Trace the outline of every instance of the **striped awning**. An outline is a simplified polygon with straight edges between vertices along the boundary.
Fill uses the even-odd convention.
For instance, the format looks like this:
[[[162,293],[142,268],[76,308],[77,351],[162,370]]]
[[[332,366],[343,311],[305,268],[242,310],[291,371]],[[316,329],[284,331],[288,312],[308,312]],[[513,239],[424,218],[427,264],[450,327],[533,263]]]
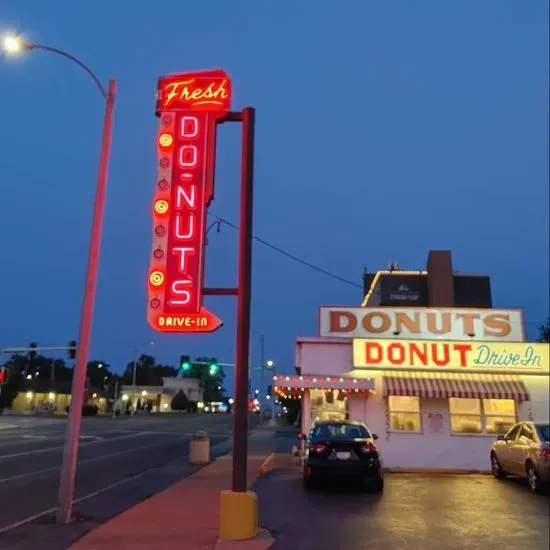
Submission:
[[[492,399],[513,399],[520,402],[527,401],[531,398],[525,385],[520,378],[508,375],[449,375],[445,377],[431,377],[408,375],[383,376],[383,396],[416,396],[426,398],[469,398]]]

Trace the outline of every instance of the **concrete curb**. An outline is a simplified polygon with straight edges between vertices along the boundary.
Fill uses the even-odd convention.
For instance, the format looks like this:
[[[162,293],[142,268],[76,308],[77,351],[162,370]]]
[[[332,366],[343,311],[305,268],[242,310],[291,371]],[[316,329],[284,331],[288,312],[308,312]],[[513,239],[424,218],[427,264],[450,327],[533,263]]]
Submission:
[[[263,475],[267,473],[273,469],[273,464],[276,453],[271,453],[262,464],[260,468],[260,475]]]

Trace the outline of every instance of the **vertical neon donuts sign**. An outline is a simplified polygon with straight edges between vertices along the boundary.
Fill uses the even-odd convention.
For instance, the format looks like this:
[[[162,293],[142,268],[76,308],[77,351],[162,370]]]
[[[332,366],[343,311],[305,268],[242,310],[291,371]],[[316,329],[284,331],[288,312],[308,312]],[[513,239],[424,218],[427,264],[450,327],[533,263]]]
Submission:
[[[215,70],[165,76],[159,79],[157,95],[157,114],[160,118],[158,141],[157,177],[153,207],[153,242],[148,282],[148,296],[147,315],[150,326],[159,332],[212,332],[221,326],[222,321],[203,307],[202,300],[206,210],[213,197],[213,183],[215,156],[216,122],[230,111],[231,82],[225,71]]]

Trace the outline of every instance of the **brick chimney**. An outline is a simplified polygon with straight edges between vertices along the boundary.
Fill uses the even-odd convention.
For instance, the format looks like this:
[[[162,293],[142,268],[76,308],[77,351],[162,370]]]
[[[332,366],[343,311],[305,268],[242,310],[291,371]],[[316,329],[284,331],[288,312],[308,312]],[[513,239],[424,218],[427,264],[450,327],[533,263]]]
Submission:
[[[443,250],[433,250],[429,252],[427,263],[427,267],[428,305],[432,307],[454,307],[454,290],[453,277],[452,258],[451,251]]]

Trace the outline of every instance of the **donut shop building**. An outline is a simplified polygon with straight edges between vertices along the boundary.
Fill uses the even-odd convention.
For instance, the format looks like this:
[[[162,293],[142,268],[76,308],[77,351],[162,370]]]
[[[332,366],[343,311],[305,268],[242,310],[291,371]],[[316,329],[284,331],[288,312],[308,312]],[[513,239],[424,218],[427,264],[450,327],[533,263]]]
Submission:
[[[489,471],[489,448],[498,434],[504,433],[516,422],[522,420],[548,420],[550,386],[549,345],[526,342],[521,311],[484,308],[366,307],[321,307],[319,313],[319,337],[299,338],[296,343],[296,375],[274,377],[275,391],[281,396],[302,400],[302,431],[307,433],[315,421],[349,419],[365,422],[373,433],[377,434],[386,467],[409,470]]]

